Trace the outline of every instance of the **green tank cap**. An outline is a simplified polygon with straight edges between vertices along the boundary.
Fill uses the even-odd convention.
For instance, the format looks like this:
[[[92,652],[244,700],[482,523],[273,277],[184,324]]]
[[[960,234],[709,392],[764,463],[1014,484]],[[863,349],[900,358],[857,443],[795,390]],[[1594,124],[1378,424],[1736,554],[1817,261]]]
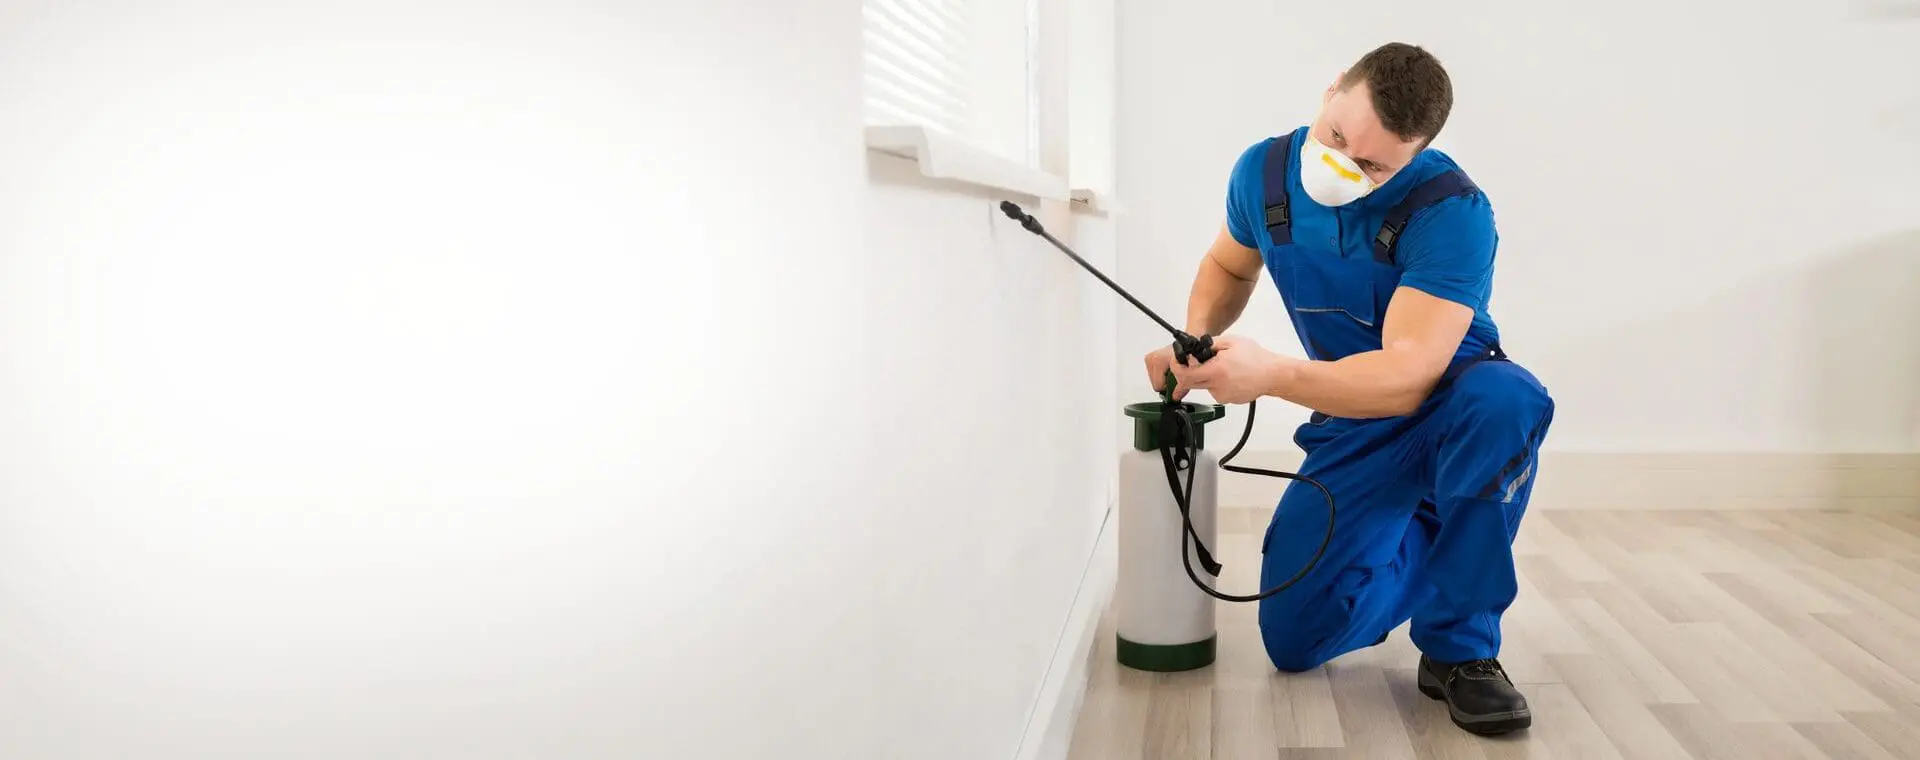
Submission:
[[[1134,449],[1141,451],[1157,451],[1159,447],[1157,427],[1165,408],[1165,401],[1153,401],[1130,404],[1124,408],[1125,415],[1134,419]],[[1193,424],[1194,448],[1204,448],[1205,423],[1224,418],[1225,406],[1219,404],[1205,405],[1188,402],[1181,402]]]

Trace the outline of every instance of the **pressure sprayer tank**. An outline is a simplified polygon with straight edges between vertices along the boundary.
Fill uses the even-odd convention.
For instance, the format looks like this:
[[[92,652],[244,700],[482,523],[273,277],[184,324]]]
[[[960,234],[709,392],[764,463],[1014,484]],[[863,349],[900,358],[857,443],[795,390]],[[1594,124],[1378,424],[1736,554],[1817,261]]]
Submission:
[[[1215,660],[1217,639],[1214,599],[1195,585],[1182,560],[1184,525],[1159,448],[1159,428],[1165,401],[1129,404],[1124,413],[1134,420],[1132,450],[1124,452],[1119,469],[1118,574],[1115,592],[1117,661],[1127,667],[1148,671],[1184,671],[1208,666]],[[1198,540],[1216,552],[1218,458],[1204,449],[1204,424],[1224,416],[1224,406],[1183,403],[1192,422],[1192,494],[1189,513]],[[1184,543],[1195,574],[1211,586],[1217,580],[1207,575],[1193,540]],[[1176,472],[1182,489],[1187,484],[1188,470]]]

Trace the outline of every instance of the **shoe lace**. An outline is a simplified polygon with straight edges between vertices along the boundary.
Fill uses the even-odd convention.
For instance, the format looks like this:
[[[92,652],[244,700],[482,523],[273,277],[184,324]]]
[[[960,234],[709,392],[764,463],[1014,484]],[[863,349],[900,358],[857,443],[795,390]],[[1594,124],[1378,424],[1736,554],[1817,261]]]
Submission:
[[[1467,662],[1458,666],[1458,672],[1460,676],[1481,680],[1509,680],[1498,660],[1492,659],[1480,659]]]

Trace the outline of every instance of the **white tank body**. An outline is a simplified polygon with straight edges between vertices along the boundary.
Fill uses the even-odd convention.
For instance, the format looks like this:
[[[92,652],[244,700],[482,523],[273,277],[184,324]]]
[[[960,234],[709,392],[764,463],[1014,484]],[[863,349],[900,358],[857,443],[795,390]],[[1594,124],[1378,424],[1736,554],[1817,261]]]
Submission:
[[[1119,469],[1118,534],[1118,571],[1114,598],[1120,663],[1145,670],[1188,670],[1212,663],[1216,638],[1215,599],[1196,586],[1184,567],[1181,555],[1184,526],[1159,451],[1124,451]],[[1190,513],[1196,535],[1216,557],[1218,457],[1203,449],[1195,453]],[[1196,577],[1216,589],[1217,579],[1207,574],[1191,539],[1184,544]],[[1183,488],[1188,473],[1178,472]]]

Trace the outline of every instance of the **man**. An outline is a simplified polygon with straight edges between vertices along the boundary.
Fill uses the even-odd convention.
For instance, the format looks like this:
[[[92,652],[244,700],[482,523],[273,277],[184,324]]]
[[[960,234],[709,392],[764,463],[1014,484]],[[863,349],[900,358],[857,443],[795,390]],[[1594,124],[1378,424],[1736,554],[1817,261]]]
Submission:
[[[1441,63],[1421,48],[1396,42],[1369,52],[1328,88],[1312,124],[1250,146],[1231,170],[1225,223],[1199,268],[1191,293],[1186,329],[1191,335],[1220,335],[1239,318],[1264,267],[1277,286],[1308,359],[1278,355],[1241,336],[1216,337],[1214,359],[1178,365],[1169,346],[1146,356],[1147,371],[1156,390],[1171,367],[1178,397],[1202,388],[1223,404],[1274,396],[1315,410],[1294,436],[1306,456],[1300,472],[1325,484],[1337,501],[1334,535],[1321,562],[1295,585],[1261,602],[1258,623],[1271,661],[1282,671],[1303,672],[1350,651],[1379,644],[1404,621],[1421,651],[1417,681],[1423,694],[1446,702],[1455,724],[1479,734],[1499,734],[1531,726],[1530,709],[1499,664],[1500,618],[1518,593],[1511,544],[1530,495],[1537,455],[1555,406],[1535,376],[1506,358],[1488,310],[1497,239],[1490,203],[1448,156],[1428,146],[1445,124],[1453,101],[1450,80]],[[1296,481],[1285,491],[1263,542],[1262,588],[1275,586],[1303,568],[1325,536],[1327,508],[1321,491]]]

